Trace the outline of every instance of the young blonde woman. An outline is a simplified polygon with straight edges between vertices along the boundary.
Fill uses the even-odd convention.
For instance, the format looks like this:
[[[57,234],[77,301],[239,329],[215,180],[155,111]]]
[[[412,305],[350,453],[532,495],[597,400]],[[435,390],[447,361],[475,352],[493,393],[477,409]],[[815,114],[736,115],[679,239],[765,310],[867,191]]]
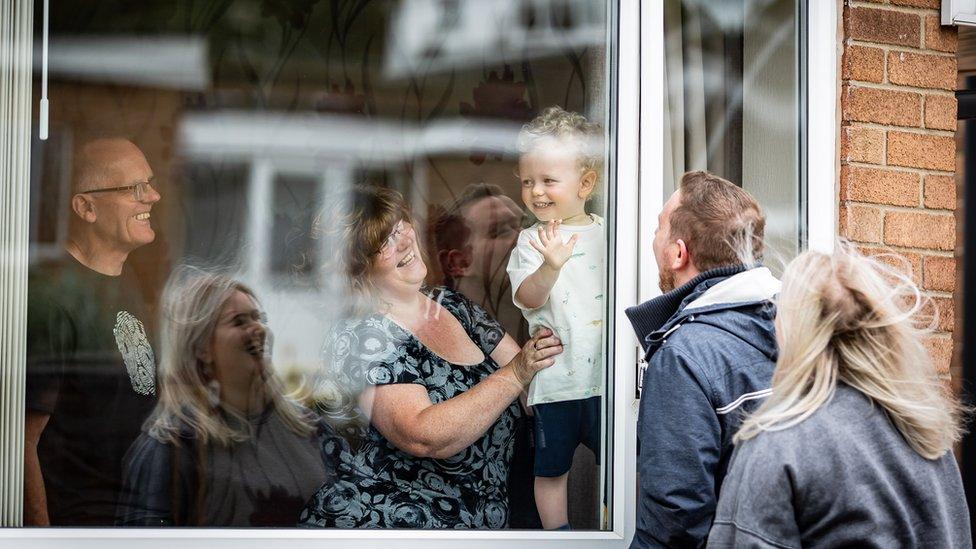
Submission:
[[[332,476],[320,453],[321,440],[332,435],[326,426],[313,420],[309,411],[285,395],[282,384],[273,371],[267,351],[269,332],[254,293],[241,283],[225,276],[188,268],[179,270],[171,278],[163,295],[162,348],[159,403],[140,438],[132,445],[125,459],[125,486],[116,521],[121,525],[156,526],[294,526],[304,504],[320,484]]]
[[[832,255],[806,251],[787,267],[777,305],[776,327],[780,353],[773,379],[771,396],[742,425],[735,438],[738,444],[723,488],[708,543],[708,547],[972,547],[969,516],[959,470],[950,448],[961,435],[962,406],[947,393],[921,342],[924,331],[916,327],[924,303],[910,278],[841,244]]]

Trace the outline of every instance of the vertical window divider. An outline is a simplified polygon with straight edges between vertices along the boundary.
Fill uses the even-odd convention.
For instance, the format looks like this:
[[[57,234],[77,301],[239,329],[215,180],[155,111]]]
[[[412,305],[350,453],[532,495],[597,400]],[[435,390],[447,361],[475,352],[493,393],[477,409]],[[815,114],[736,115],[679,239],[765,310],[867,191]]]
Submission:
[[[0,134],[0,303],[5,304],[0,309],[0,486],[4,487],[0,496],[0,527],[22,526],[23,514],[24,391],[26,363],[26,318],[30,149],[33,21],[33,2],[0,2],[0,120],[4,120],[4,130]]]

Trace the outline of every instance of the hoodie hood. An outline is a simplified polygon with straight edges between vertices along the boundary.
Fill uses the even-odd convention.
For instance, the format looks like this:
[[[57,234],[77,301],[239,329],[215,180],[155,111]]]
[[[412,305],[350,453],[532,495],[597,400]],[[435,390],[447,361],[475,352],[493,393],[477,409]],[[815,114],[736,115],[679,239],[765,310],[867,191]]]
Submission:
[[[626,310],[645,353],[651,353],[663,339],[685,321],[704,322],[735,334],[753,334],[757,331],[765,332],[757,322],[761,322],[749,315],[731,315],[718,313],[767,304],[780,291],[781,283],[764,267],[747,268],[741,265],[715,269],[701,274],[682,286],[668,293]],[[760,341],[748,342],[768,356],[775,356],[775,341],[769,337],[762,337]]]
[[[780,292],[781,282],[771,274],[767,267],[757,267],[731,276],[712,286],[684,307],[683,312],[721,305],[731,306],[741,303],[753,303],[771,299]]]

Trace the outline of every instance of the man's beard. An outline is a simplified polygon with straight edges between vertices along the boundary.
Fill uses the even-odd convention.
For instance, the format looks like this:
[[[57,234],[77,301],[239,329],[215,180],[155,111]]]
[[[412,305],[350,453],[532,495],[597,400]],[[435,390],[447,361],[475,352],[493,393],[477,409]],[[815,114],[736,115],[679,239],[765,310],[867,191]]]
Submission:
[[[675,271],[665,266],[662,266],[659,271],[659,286],[662,292],[663,293],[667,293],[675,289]]]

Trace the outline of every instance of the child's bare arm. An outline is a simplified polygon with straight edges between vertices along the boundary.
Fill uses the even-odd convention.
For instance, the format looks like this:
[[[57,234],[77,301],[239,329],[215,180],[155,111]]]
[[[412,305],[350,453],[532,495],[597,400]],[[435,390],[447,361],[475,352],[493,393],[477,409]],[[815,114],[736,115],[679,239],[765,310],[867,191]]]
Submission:
[[[545,258],[543,264],[523,281],[516,291],[515,297],[518,302],[529,308],[536,308],[542,306],[546,301],[559,275],[560,270],[572,255],[578,236],[574,234],[565,244],[557,231],[559,222],[554,220],[539,229],[539,242],[530,239],[529,243]]]
[[[516,298],[518,302],[529,308],[537,308],[543,305],[548,298],[549,294],[559,275],[559,270],[551,268],[548,264],[544,263],[537,270],[525,279],[516,292]]]

